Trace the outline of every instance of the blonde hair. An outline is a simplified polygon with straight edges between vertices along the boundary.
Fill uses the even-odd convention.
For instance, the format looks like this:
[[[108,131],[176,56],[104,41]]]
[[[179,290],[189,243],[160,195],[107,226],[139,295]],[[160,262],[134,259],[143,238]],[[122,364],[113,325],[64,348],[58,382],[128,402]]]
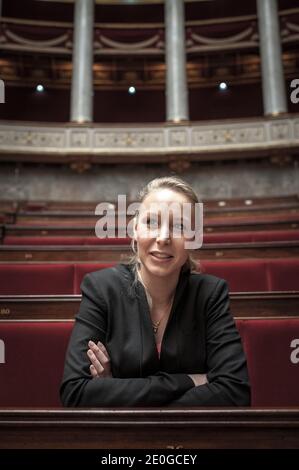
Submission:
[[[196,194],[190,185],[180,178],[175,176],[168,176],[156,178],[149,182],[139,193],[137,198],[138,202],[142,203],[145,199],[151,192],[166,188],[178,193],[182,194],[188,198],[190,202],[194,204],[200,202]],[[181,269],[185,270],[189,270],[192,272],[199,272],[199,261],[194,259],[189,253],[187,260]],[[138,256],[134,246],[134,238],[132,238],[131,245],[132,250],[133,254],[128,258],[127,263],[133,266],[136,280],[137,278],[137,269],[139,262]],[[138,212],[135,216],[138,221]]]

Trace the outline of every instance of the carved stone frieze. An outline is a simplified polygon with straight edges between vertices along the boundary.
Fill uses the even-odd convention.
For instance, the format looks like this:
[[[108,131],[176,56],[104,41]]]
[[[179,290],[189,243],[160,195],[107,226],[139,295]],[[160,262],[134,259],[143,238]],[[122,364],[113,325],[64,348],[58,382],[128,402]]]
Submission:
[[[213,121],[202,123],[182,124],[178,126],[168,123],[160,126],[144,125],[139,127],[133,124],[124,127],[92,125],[88,126],[81,126],[73,123],[68,125],[23,124],[5,123],[0,123],[0,161],[11,161],[15,154],[17,161],[22,161],[22,154],[25,161],[49,161],[54,160],[63,162],[73,155],[77,156],[84,155],[86,160],[91,156],[93,162],[107,162],[111,163],[118,162],[117,155],[122,155],[122,162],[126,161],[125,156],[131,161],[130,156],[138,157],[141,163],[147,161],[156,161],[161,156],[164,162],[185,153],[192,161],[209,159],[208,155],[213,154],[213,159],[230,154],[238,153],[242,159],[243,154],[255,156],[265,155],[265,151],[274,152],[285,148],[286,153],[297,153],[299,149],[299,121],[297,114],[273,118],[241,119],[233,121]]]

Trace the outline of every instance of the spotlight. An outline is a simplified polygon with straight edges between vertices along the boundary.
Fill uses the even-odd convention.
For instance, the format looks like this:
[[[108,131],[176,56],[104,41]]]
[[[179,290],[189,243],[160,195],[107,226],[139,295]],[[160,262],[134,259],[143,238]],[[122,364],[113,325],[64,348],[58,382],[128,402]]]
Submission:
[[[42,93],[44,90],[44,86],[40,84],[39,83],[36,87],[36,91],[40,93]]]
[[[136,88],[134,86],[130,86],[128,90],[129,93],[131,94],[135,94],[136,92]]]
[[[227,87],[227,83],[223,82],[222,81],[219,85],[219,89],[225,91],[223,90],[227,90],[228,86]]]

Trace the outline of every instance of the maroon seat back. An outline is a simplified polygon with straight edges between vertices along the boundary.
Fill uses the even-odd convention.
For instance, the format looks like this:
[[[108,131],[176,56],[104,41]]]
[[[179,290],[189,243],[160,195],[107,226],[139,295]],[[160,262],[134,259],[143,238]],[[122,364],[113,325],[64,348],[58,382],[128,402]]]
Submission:
[[[299,318],[291,318],[289,319],[278,319],[238,320],[237,325],[240,332],[247,360],[252,393],[251,394],[251,404],[258,407],[267,406],[277,407],[290,406],[299,406]]]
[[[74,266],[71,264],[0,264],[0,295],[48,295],[73,294],[73,288]]]
[[[258,259],[250,260],[244,259],[246,260],[220,260],[222,261],[214,260],[204,260],[200,262],[201,271],[205,273],[211,274],[224,279],[228,282],[230,291],[237,292],[260,291],[268,291],[268,283],[266,269],[267,266],[266,261]]]
[[[75,264],[74,267],[74,294],[80,294],[81,292],[80,287],[82,280],[85,275],[86,274],[95,271],[103,269],[108,268],[115,265],[115,261],[114,263],[89,263]]]
[[[62,378],[65,354],[73,323],[72,321],[33,321],[25,322],[1,321],[0,329],[0,406],[25,407],[51,407],[60,406],[59,393],[59,387]],[[241,335],[247,359],[252,392],[252,406],[299,406],[299,318],[284,319],[238,320],[237,325]]]
[[[0,339],[1,343],[0,372],[0,406],[25,407],[60,407],[59,388],[63,372],[65,354],[71,330],[73,325],[73,321],[35,322],[8,322],[0,322]]]
[[[284,291],[299,290],[299,258],[283,258],[279,259],[274,259],[268,260],[269,282],[269,290],[278,291],[276,290]]]
[[[33,236],[10,236],[5,236],[3,243],[5,245],[20,245],[37,246],[44,245],[48,246],[65,245],[65,246],[72,245],[83,245],[85,237],[75,236],[37,236],[39,235]]]

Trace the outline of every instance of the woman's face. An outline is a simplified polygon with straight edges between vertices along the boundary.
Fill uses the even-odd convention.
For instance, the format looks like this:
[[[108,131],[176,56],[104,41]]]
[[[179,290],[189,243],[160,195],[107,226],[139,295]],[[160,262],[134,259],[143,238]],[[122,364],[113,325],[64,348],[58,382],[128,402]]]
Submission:
[[[188,257],[188,251],[185,247],[185,241],[189,239],[184,233],[184,230],[193,219],[193,209],[188,198],[182,194],[166,188],[151,192],[144,200],[141,207],[137,223],[135,227],[138,253],[142,265],[146,269],[153,275],[158,276],[168,276],[174,274],[178,274]],[[183,204],[189,203],[190,216],[186,215],[186,211],[183,212]]]

